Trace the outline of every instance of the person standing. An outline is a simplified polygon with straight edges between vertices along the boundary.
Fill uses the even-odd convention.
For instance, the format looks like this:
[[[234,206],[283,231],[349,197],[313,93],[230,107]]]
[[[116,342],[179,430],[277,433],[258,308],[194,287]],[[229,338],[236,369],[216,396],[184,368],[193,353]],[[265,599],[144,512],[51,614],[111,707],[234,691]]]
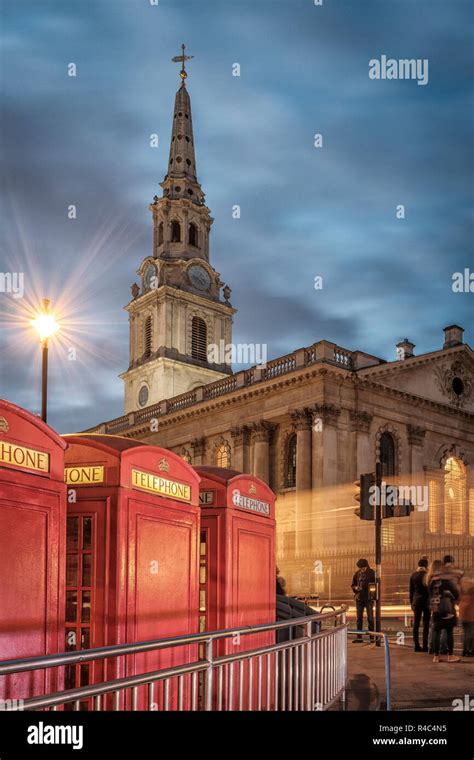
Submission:
[[[417,570],[411,575],[409,589],[410,604],[414,614],[413,633],[414,646],[415,652],[428,652],[428,647],[429,629],[431,613],[429,603],[429,592],[425,580],[429,561],[425,558],[421,558],[418,563]],[[419,631],[421,620],[423,621],[423,647],[420,646],[419,637]]]
[[[453,630],[457,623],[455,604],[459,598],[459,587],[452,579],[448,579],[444,573],[444,563],[440,560],[434,560],[431,565],[426,577],[426,582],[429,593],[430,605],[433,621],[433,662],[439,663],[439,659],[441,632],[445,629],[447,640],[448,663],[459,661],[460,657],[454,656],[454,637]]]
[[[464,576],[461,581],[461,597],[459,605],[459,614],[463,629],[463,657],[474,657],[474,577],[468,577]]]
[[[444,567],[443,572],[443,576],[457,585],[459,592],[461,588],[461,580],[463,576],[463,570],[456,566],[454,556],[448,554],[443,557],[442,563]],[[446,640],[446,629],[441,630],[440,649],[440,654],[447,654],[448,650]]]
[[[280,571],[278,567],[276,567],[276,594],[279,595],[286,596],[286,583],[284,578],[280,576]]]
[[[375,573],[366,559],[360,558],[357,563],[357,570],[353,577],[351,587],[355,596],[357,620],[357,631],[363,630],[363,619],[364,609],[366,612],[369,631],[374,631],[374,612],[373,614],[374,602]],[[353,643],[361,643],[363,640],[360,634],[353,640]]]

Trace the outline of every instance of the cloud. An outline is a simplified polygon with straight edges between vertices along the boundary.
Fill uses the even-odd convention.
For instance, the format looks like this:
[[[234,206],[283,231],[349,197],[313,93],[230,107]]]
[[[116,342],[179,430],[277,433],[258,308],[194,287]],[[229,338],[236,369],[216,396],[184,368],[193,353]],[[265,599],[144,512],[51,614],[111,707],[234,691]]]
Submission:
[[[469,325],[469,297],[450,291],[451,275],[469,265],[471,248],[472,98],[467,73],[472,63],[469,5],[407,0],[328,3],[319,8],[307,2],[179,0],[154,7],[131,0],[72,3],[4,0],[3,107],[1,129],[1,170],[6,188],[0,237],[0,271],[24,271],[30,300],[46,296],[66,300],[79,324],[71,336],[82,347],[77,363],[51,354],[51,422],[61,430],[82,428],[122,413],[120,373],[128,363],[128,322],[123,309],[140,260],[151,252],[151,218],[147,207],[166,170],[177,69],[170,61],[184,39],[194,57],[189,66],[198,173],[214,218],[210,261],[233,289],[232,302],[240,310],[235,318],[235,340],[266,343],[273,358],[323,338],[389,358],[395,342],[407,334],[421,351],[441,347],[441,327],[453,322]],[[1,394],[19,404],[38,409],[38,351],[17,327],[0,330]],[[368,60],[383,53],[397,57],[429,57],[430,85],[368,80]],[[0,293],[0,319],[11,320],[16,304]],[[67,63],[77,62],[78,77],[67,77]],[[323,133],[324,148],[313,147],[314,133]],[[407,218],[398,221],[394,210],[404,203]],[[150,149],[149,136],[159,133],[159,149]],[[313,289],[316,275],[324,276],[323,291]],[[77,220],[66,217],[69,204],[77,206]],[[241,205],[241,220],[232,219],[232,205]],[[241,78],[232,76],[232,63],[241,63]]]

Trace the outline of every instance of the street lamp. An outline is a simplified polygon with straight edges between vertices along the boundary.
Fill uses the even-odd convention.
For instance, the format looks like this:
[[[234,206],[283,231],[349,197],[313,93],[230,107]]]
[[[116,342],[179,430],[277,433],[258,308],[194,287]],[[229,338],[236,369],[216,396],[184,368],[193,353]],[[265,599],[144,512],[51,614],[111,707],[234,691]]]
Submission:
[[[41,418],[45,423],[47,420],[47,393],[48,359],[48,343],[50,338],[58,331],[59,327],[53,314],[50,313],[49,309],[50,299],[43,299],[43,310],[30,322],[37,332],[40,338],[42,350],[42,391]]]

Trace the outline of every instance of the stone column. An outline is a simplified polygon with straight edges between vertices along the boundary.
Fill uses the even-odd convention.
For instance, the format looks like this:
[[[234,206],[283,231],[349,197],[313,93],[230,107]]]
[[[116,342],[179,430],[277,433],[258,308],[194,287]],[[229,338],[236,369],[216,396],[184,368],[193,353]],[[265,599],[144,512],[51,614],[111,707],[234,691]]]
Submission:
[[[195,465],[204,465],[205,461],[206,441],[204,437],[192,439],[190,444],[193,451],[192,464]]]
[[[254,475],[269,484],[270,467],[269,454],[269,447],[271,435],[275,426],[271,423],[267,421],[262,421],[254,424],[252,428],[253,450],[253,463],[252,470]]]
[[[234,446],[233,455],[233,468],[241,472],[246,473],[250,472],[249,451],[249,430],[247,426],[242,426],[231,429],[231,434]]]
[[[374,416],[365,411],[357,410],[350,410],[349,414],[353,444],[353,449],[355,452],[355,472],[353,472],[354,480],[358,480],[360,474],[373,472],[375,468],[375,453],[371,451],[370,444],[370,427]]]
[[[340,413],[340,409],[332,404],[325,403],[312,406],[312,550],[314,559],[319,559],[318,554],[328,547],[336,547],[337,530],[335,526],[335,518],[327,519],[324,514],[331,508],[329,489],[324,487],[337,484],[337,426]]]
[[[296,553],[305,553],[310,551],[312,546],[312,506],[311,502],[312,480],[312,416],[308,409],[304,408],[291,412],[293,426],[297,436],[296,463],[296,513],[295,517],[296,529]]]

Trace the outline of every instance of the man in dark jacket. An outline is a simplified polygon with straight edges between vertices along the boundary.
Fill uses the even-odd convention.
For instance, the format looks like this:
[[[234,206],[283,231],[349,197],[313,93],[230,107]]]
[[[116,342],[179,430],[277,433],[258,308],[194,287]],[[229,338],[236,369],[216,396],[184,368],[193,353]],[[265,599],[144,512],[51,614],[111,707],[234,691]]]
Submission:
[[[359,559],[357,563],[358,569],[353,577],[351,586],[355,597],[357,617],[357,630],[363,630],[363,615],[365,609],[366,611],[369,631],[374,631],[374,617],[373,613],[374,601],[375,575],[374,570],[369,567],[369,562],[365,559]],[[363,640],[359,634],[353,641],[353,643],[361,643]]]
[[[428,648],[429,626],[430,622],[429,591],[425,581],[428,564],[428,560],[424,558],[419,560],[417,570],[411,575],[409,589],[410,604],[414,614],[413,634],[414,648],[416,652],[427,652]],[[419,631],[421,619],[423,622],[423,646],[421,647],[419,641]]]

